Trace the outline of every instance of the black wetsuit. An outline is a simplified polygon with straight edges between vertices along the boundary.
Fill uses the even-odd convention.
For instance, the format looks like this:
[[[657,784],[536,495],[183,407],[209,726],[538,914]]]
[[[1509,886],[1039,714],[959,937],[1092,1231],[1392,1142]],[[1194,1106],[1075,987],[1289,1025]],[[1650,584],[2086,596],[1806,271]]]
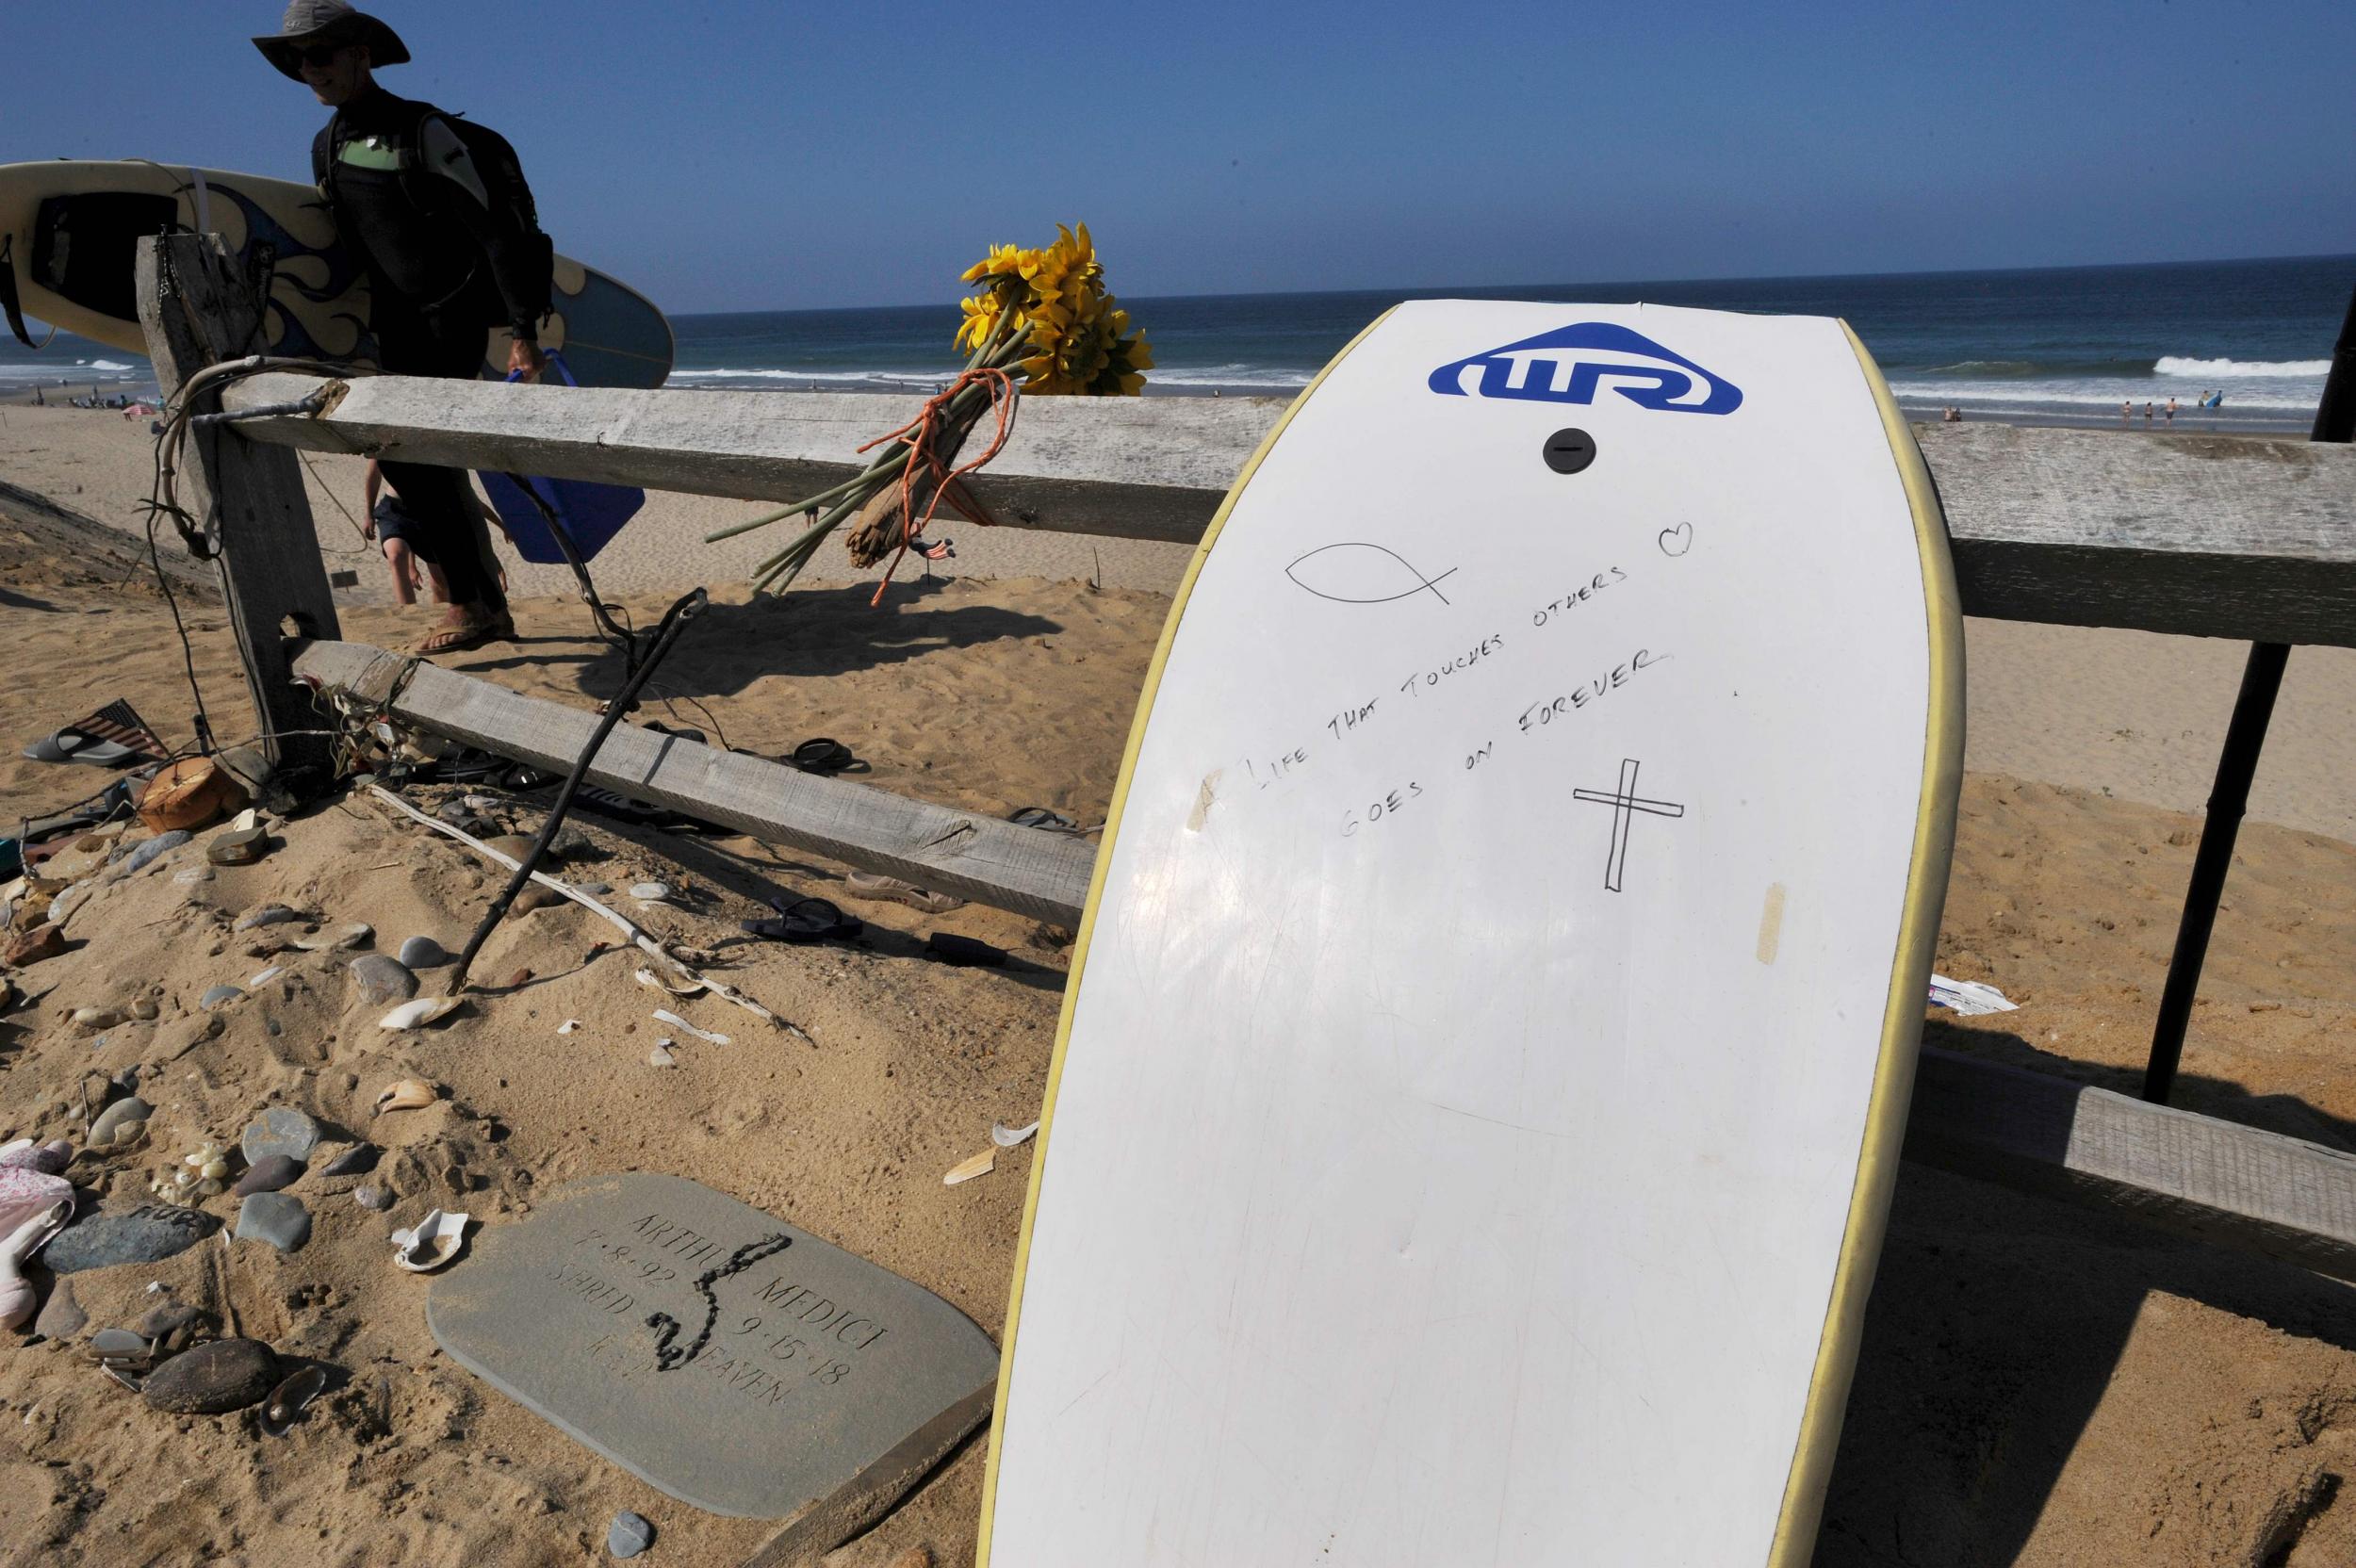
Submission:
[[[434,110],[373,87],[339,109],[315,146],[314,163],[343,237],[360,255],[368,273],[380,367],[389,374],[465,379],[480,376],[488,329],[505,323],[521,339],[536,341],[536,323],[548,308],[548,252],[531,214],[480,200],[481,179],[451,176],[425,168],[424,126]],[[410,532],[412,547],[441,568],[454,605],[482,604],[499,615],[507,611],[485,530],[472,510],[464,470],[386,460],[381,469],[417,526]]]

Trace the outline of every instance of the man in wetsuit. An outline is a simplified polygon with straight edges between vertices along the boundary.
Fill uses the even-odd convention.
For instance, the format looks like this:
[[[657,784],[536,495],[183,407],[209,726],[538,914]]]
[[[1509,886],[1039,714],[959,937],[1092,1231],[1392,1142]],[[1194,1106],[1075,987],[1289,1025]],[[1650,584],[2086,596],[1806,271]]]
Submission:
[[[313,146],[314,173],[344,239],[362,258],[369,279],[379,366],[390,374],[473,379],[482,371],[488,330],[504,325],[513,335],[507,368],[531,379],[544,367],[536,328],[548,310],[552,253],[504,140],[375,85],[373,69],[407,62],[410,54],[389,25],[337,0],[292,0],[280,33],[253,40],[271,64],[336,111]],[[415,521],[415,547],[442,569],[452,605],[441,627],[415,649],[421,653],[462,651],[514,635],[514,626],[470,482],[463,470],[387,460],[382,467]]]

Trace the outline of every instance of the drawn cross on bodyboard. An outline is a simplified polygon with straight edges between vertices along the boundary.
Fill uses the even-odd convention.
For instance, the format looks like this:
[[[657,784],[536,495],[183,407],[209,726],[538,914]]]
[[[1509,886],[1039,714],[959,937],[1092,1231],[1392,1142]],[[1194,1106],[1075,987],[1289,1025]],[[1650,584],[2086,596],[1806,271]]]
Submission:
[[[1639,797],[1634,793],[1640,762],[1633,759],[1623,759],[1618,792],[1574,789],[1574,799],[1613,806],[1614,809],[1604,886],[1613,892],[1621,891],[1632,812],[1639,811],[1680,819],[1686,810],[1682,804]]]

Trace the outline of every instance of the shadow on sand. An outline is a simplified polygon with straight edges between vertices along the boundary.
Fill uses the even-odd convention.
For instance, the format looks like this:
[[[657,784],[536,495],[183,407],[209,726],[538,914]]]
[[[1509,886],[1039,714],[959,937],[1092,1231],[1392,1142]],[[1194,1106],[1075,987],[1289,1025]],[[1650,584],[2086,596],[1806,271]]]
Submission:
[[[2293,1266],[2179,1238],[2119,1217],[1906,1163],[1901,1168],[1814,1560],[1819,1568],[1906,1564],[1994,1568],[2015,1562],[2052,1497],[2064,1467],[2109,1387],[2139,1313],[2154,1292],[2185,1298],[2356,1352],[2356,1289]],[[2356,1148],[2356,1127],[2291,1097],[2252,1095],[2233,1082],[2185,1074],[2178,1079],[2177,1106],[2340,1148]],[[2141,1072],[2053,1055],[2012,1035],[1931,1022],[1923,1043],[2134,1095]],[[2151,1489],[2135,1481],[2116,1498],[2121,1511],[2150,1509]]]

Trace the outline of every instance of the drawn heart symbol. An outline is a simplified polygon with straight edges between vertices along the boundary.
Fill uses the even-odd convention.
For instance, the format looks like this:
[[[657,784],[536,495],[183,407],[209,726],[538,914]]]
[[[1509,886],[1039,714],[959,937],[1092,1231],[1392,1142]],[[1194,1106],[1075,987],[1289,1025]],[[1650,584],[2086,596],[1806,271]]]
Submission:
[[[1682,556],[1690,549],[1693,539],[1693,530],[1690,522],[1681,522],[1674,528],[1661,531],[1657,542],[1663,554],[1674,558]]]

